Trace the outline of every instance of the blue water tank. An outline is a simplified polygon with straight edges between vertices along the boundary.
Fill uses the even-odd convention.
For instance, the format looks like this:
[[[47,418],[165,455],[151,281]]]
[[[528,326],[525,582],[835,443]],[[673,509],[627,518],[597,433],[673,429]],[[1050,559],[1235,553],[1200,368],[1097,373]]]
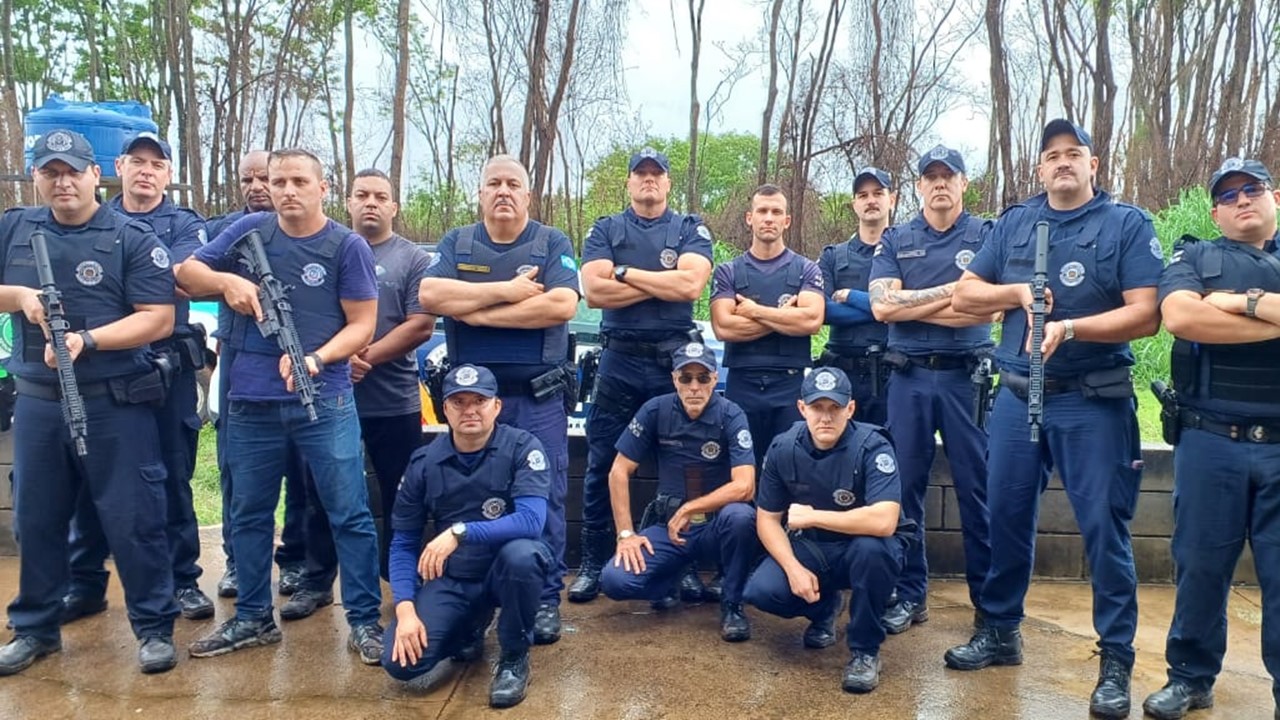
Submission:
[[[45,105],[29,110],[24,119],[24,150],[25,168],[29,170],[33,159],[33,150],[36,140],[43,134],[58,129],[68,129],[83,134],[94,148],[97,164],[101,167],[103,176],[115,176],[114,162],[126,140],[143,131],[158,132],[158,126],[151,118],[150,108],[136,101],[86,102],[65,101],[56,93],[46,98]]]

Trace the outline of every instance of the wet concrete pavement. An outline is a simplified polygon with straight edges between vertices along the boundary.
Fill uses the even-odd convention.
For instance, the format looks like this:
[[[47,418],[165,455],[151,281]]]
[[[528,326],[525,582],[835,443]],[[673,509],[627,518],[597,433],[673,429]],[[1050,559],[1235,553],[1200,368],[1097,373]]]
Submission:
[[[962,581],[933,581],[930,596],[931,621],[885,643],[880,689],[864,697],[842,693],[838,681],[847,656],[842,643],[820,652],[800,648],[804,620],[785,621],[748,609],[753,626],[753,640],[733,646],[718,640],[716,606],[687,607],[656,617],[645,603],[616,603],[603,598],[587,605],[564,604],[565,635],[557,645],[533,649],[533,678],[526,702],[508,711],[492,711],[486,706],[490,664],[499,651],[492,630],[487,638],[486,661],[468,666],[442,665],[424,688],[394,682],[379,668],[362,666],[346,648],[347,628],[339,605],[319,610],[312,618],[283,625],[283,643],[200,661],[182,657],[176,670],[159,676],[143,676],[136,670],[136,644],[128,628],[120,588],[113,575],[108,612],[64,628],[64,650],[14,677],[0,678],[0,718],[294,719],[379,718],[592,718],[630,720],[669,718],[870,718],[931,720],[1084,718],[1097,670],[1087,584],[1038,582],[1030,592],[1025,627],[1025,665],[966,673],[945,670],[941,658],[947,647],[967,640],[973,616]],[[1190,715],[1193,720],[1266,720],[1273,717],[1271,684],[1260,659],[1260,594],[1254,587],[1234,590],[1230,602],[1230,647],[1216,690],[1217,707]],[[1132,719],[1141,717],[1141,700],[1165,682],[1163,648],[1174,595],[1171,587],[1142,587]],[[211,595],[222,568],[215,531],[205,529],[203,588]],[[0,558],[0,596],[11,598],[17,589],[17,559]],[[215,623],[179,619],[175,638],[180,650]],[[232,601],[218,600],[218,620],[233,613]]]

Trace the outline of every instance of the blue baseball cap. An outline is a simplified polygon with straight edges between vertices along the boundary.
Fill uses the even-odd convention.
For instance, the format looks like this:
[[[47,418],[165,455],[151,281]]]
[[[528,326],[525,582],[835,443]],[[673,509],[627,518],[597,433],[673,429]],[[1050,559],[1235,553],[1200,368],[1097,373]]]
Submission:
[[[923,176],[927,168],[934,163],[942,163],[954,172],[962,174],[966,172],[964,160],[958,151],[942,145],[937,145],[920,157],[917,166],[918,175]]]
[[[864,179],[871,179],[875,181],[882,187],[891,191],[893,190],[893,183],[891,174],[883,170],[873,166],[868,166],[859,170],[853,182],[853,188],[856,193],[859,186]]]
[[[628,168],[628,173],[634,173],[639,166],[646,161],[655,163],[664,173],[670,173],[670,162],[666,155],[658,151],[651,147],[646,147],[641,150],[630,157]]]
[[[801,390],[801,396],[805,404],[811,404],[821,399],[829,399],[843,406],[848,404],[852,398],[852,389],[850,381],[842,369],[831,367],[819,367],[812,370],[804,379]]]
[[[498,383],[492,372],[485,367],[468,364],[463,364],[451,370],[446,376],[443,383],[443,399],[462,392],[472,392],[487,398],[495,397],[498,393]]]
[[[1091,137],[1082,127],[1065,119],[1059,118],[1050,121],[1044,128],[1040,145],[1040,151],[1044,152],[1050,141],[1057,136],[1066,134],[1073,136],[1079,145],[1093,149]]]
[[[82,134],[70,130],[55,129],[38,137],[33,148],[33,166],[38,169],[54,161],[62,161],[69,165],[77,172],[82,172],[91,165],[95,164],[94,148]]]
[[[119,154],[124,155],[131,154],[133,150],[143,145],[150,145],[156,148],[166,160],[172,160],[172,155],[171,146],[165,141],[159,137],[156,133],[145,131],[134,136],[125,142]]]
[[[717,372],[717,362],[714,350],[701,343],[691,342],[680,346],[673,351],[673,371],[677,371],[690,364],[697,364],[701,365],[711,372]]]
[[[1259,160],[1234,157],[1226,159],[1221,167],[1213,173],[1208,184],[1208,189],[1211,197],[1216,196],[1218,184],[1229,176],[1235,174],[1242,174],[1267,184],[1272,184],[1272,176],[1264,165]]]

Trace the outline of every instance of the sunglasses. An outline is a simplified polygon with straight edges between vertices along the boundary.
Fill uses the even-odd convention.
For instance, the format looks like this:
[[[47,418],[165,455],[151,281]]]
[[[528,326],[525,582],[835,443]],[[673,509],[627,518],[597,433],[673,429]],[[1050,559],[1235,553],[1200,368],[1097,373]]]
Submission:
[[[1236,204],[1240,195],[1242,194],[1251,199],[1258,198],[1270,189],[1263,183],[1249,183],[1239,187],[1224,191],[1215,197],[1215,203],[1221,205],[1232,205]]]
[[[696,381],[699,385],[707,385],[712,383],[712,378],[710,373],[702,373],[697,375],[687,374],[681,374],[677,376],[677,381],[683,385],[688,385]]]

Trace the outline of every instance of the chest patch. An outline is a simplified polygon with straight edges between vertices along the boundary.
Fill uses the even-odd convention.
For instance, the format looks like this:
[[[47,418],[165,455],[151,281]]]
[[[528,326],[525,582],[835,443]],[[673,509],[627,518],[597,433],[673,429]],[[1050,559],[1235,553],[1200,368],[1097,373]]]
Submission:
[[[104,276],[103,269],[99,262],[91,260],[87,260],[80,263],[76,266],[76,279],[82,285],[90,287],[95,286],[101,282]]]
[[[1060,280],[1063,285],[1069,287],[1075,287],[1081,284],[1085,278],[1085,269],[1082,263],[1075,261],[1071,261],[1062,266],[1060,273]]]
[[[793,294],[785,293],[778,297],[777,307],[782,308],[787,306],[795,297]]]
[[[502,498],[494,497],[486,500],[481,507],[483,517],[489,520],[493,520],[499,518],[505,513],[506,507],[506,501]]]
[[[843,507],[851,507],[856,501],[856,496],[851,490],[840,488],[833,491],[833,499],[836,505]]]
[[[975,254],[972,250],[966,249],[961,249],[955,256],[955,266],[962,271],[967,269],[967,268],[974,258]]]
[[[386,268],[380,264],[376,264],[375,267],[375,274],[379,279],[385,276],[387,272]]]
[[[708,441],[702,445],[701,450],[702,457],[708,460],[713,460],[719,457],[721,452],[721,448],[719,444],[713,441]]]
[[[524,275],[533,270],[537,266],[530,264],[523,264],[518,267],[516,271],[516,276]]]
[[[317,287],[323,284],[327,275],[326,269],[321,265],[317,263],[309,263],[302,268],[301,279],[304,284],[311,287]]]

